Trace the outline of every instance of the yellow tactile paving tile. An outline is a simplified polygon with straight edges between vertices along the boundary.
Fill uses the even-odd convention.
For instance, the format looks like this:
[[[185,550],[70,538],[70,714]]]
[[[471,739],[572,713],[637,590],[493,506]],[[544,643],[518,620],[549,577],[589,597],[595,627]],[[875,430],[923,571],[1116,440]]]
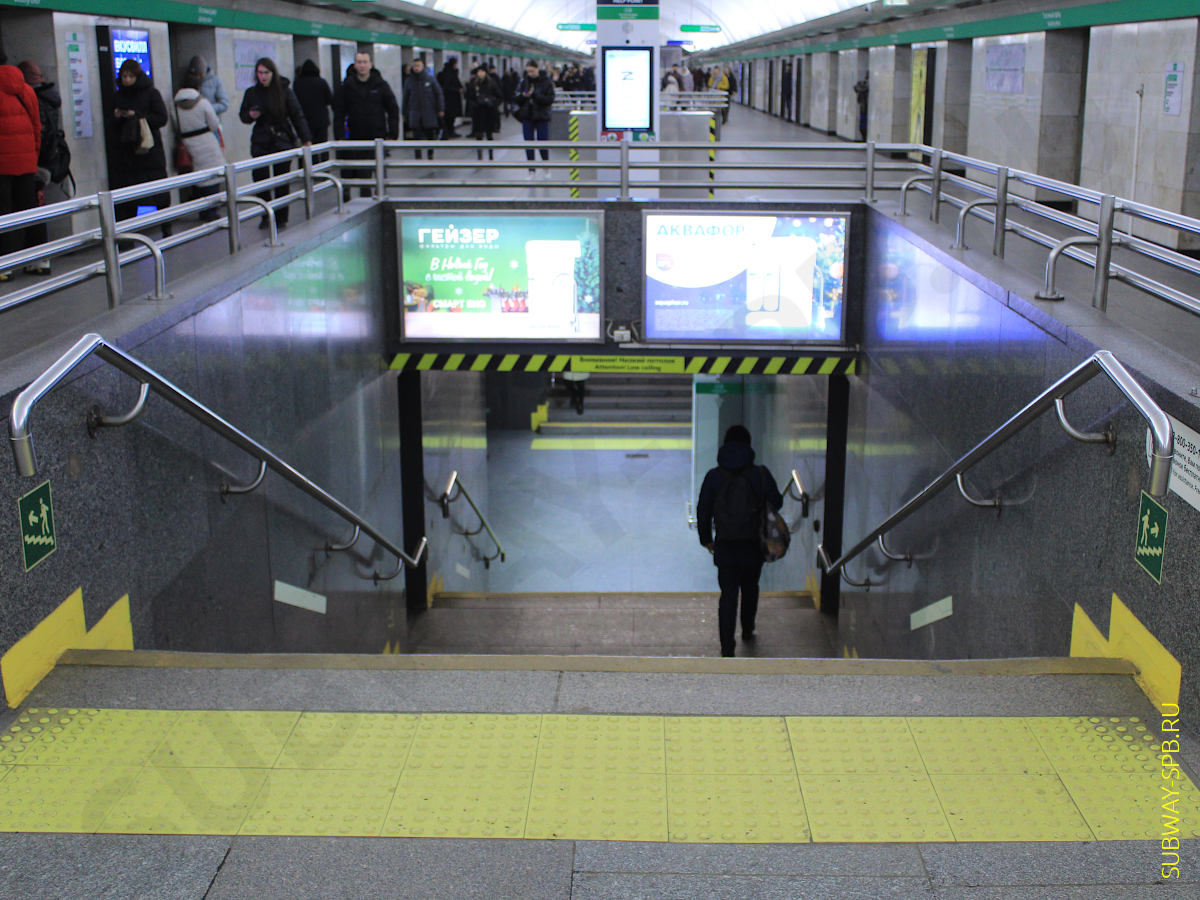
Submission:
[[[673,717],[666,718],[667,771],[672,774],[795,774],[795,764],[787,728],[778,717]]]
[[[814,842],[876,843],[881,842],[942,842],[955,840],[928,775],[902,772],[885,774],[799,775]]]
[[[607,772],[661,774],[666,772],[663,719],[658,716],[619,716],[547,715],[542,718],[540,739],[537,755],[538,772],[550,770],[577,771],[590,773]]]
[[[532,772],[490,771],[485,777],[465,778],[460,774],[417,771],[401,777],[381,832],[382,836],[481,838],[519,838],[524,836],[532,782]]]
[[[420,718],[415,714],[308,713],[302,715],[292,731],[275,764],[275,768],[354,770],[377,772],[402,770]]]
[[[983,773],[1038,774],[1051,773],[1055,770],[1023,717],[909,717],[907,721],[928,773],[962,774]]]
[[[404,769],[437,772],[449,771],[468,772],[531,770],[535,761],[542,716],[535,715],[446,714],[422,714]]]
[[[936,774],[932,779],[957,841],[1093,841],[1093,834],[1058,776],[1053,774]]]
[[[104,833],[233,835],[237,833],[251,805],[257,797],[268,773],[267,769],[222,767],[191,768],[146,766],[137,773],[130,788],[112,807],[97,830]]]
[[[0,763],[52,765],[138,765],[144,762],[161,742],[180,714],[175,711],[105,709],[46,709],[32,708],[25,711],[0,739]]]
[[[297,712],[210,711],[186,711],[181,713],[150,760],[150,764],[156,766],[259,768],[272,767],[301,715]]]
[[[665,775],[639,774],[570,773],[552,771],[535,775],[524,837],[539,839],[664,841],[668,840]]]
[[[732,775],[688,774],[668,776],[668,839],[673,842],[724,843],[795,843],[810,841],[807,816],[796,775]]]
[[[798,773],[845,774],[920,773],[926,771],[905,717],[787,717],[786,721]]]
[[[1058,772],[1131,773],[1152,773],[1160,771],[1160,741],[1158,735],[1137,718],[1097,717],[1030,717],[1025,720]]]
[[[276,770],[269,772],[241,827],[243,835],[377,836],[380,832],[399,777],[398,772],[322,771]]]
[[[17,765],[0,782],[0,832],[47,832],[88,833],[96,831],[108,811],[129,787],[140,771],[137,767]]]
[[[1160,840],[1166,836],[1191,839],[1200,837],[1200,791],[1189,781],[1182,781],[1172,778],[1164,779],[1161,774],[1092,774],[1064,773],[1061,780],[1099,840]],[[1168,824],[1179,831],[1175,835],[1167,830]]]
[[[1013,841],[1158,839],[1165,810],[1179,817],[1180,838],[1200,837],[1200,793],[1186,777],[1163,781],[1157,734],[1140,720],[1105,717],[840,717],[354,713],[60,709],[27,709],[0,736],[0,831],[475,837],[717,842]]]

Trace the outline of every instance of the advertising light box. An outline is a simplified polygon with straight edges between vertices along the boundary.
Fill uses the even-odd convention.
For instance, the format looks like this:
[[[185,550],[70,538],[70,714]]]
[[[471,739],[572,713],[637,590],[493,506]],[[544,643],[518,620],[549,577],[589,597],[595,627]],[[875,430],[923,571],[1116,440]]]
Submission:
[[[449,340],[596,341],[602,340],[601,295],[601,213],[441,213],[403,212],[398,214],[404,340]]]
[[[138,62],[142,70],[148,77],[153,78],[149,34],[147,30],[114,28],[109,31],[114,80],[119,76],[120,67],[125,60],[132,59]]]
[[[749,343],[780,342],[835,342],[842,339],[846,249],[849,216],[845,213],[765,214],[754,213],[644,214],[645,327],[647,340]]]

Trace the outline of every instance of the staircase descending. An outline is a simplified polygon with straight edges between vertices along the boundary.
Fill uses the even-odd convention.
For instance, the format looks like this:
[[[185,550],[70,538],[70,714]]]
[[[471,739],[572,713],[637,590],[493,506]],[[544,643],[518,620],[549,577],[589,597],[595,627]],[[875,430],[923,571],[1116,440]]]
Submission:
[[[630,437],[691,438],[692,382],[691,376],[592,374],[585,383],[586,395],[583,414],[577,414],[570,402],[569,395],[563,385],[551,396],[546,421],[538,428],[541,435],[560,437]]]
[[[718,653],[716,593],[581,593],[439,594],[411,626],[408,647],[410,653],[476,653],[606,655],[647,657],[670,656],[714,657]],[[814,607],[810,594],[764,592],[760,599],[754,642],[738,644],[738,656],[824,658],[834,654],[828,622]]]

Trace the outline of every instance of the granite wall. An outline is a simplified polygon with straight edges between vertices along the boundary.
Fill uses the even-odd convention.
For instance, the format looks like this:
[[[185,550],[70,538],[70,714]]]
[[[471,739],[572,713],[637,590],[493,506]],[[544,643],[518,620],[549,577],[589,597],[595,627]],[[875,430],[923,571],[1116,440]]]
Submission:
[[[882,143],[907,142],[909,138],[910,107],[912,88],[912,48],[908,46],[873,47],[869,52],[870,91],[868,97],[868,116],[867,131],[868,139]]]
[[[1198,22],[1195,18],[1092,28],[1083,124],[1083,142],[1080,185],[1193,216],[1200,215],[1200,197],[1192,181],[1200,159],[1200,119],[1194,110],[1200,95],[1196,90]],[[1139,222],[1134,226],[1134,234],[1179,249],[1196,249],[1200,243],[1162,226]],[[1138,160],[1135,184],[1134,171],[1135,143]]]
[[[869,51],[865,50],[843,50],[838,52],[837,83],[835,108],[836,112],[834,131],[838,137],[853,141],[860,140],[859,123],[859,107],[858,96],[854,89],[855,84],[867,77],[869,72]]]
[[[1134,553],[1141,493],[1147,481],[1146,424],[1103,375],[1066,399],[1068,419],[1083,431],[1117,428],[1116,452],[1071,440],[1050,412],[965,474],[966,489],[978,499],[1004,498],[1002,514],[968,505],[952,487],[887,536],[889,550],[915,554],[913,565],[886,561],[874,546],[847,566],[852,579],[872,581],[870,590],[844,587],[840,624],[842,644],[863,656],[950,658],[1068,655],[1077,602],[1106,636],[1114,593],[1182,664],[1184,708],[1197,709],[1200,663],[1198,647],[1200,552],[1192,538],[1200,524],[1200,512],[1174,492],[1162,500],[1170,519],[1161,585],[1136,564]],[[845,546],[850,547],[1023,405],[1097,349],[1014,294],[987,281],[886,218],[872,214],[869,234],[864,375],[852,377]],[[1139,380],[1166,411],[1193,429],[1200,427],[1197,404],[1138,374]],[[910,613],[951,596],[954,614],[924,627],[910,628]],[[1122,361],[1137,373],[1138,363],[1163,365],[1163,351],[1148,344],[1145,357],[1129,350]]]
[[[380,651],[406,634],[399,582],[374,584],[369,575],[395,565],[366,537],[349,553],[328,554],[324,544],[348,538],[352,527],[273,473],[254,494],[221,498],[221,484],[252,481],[258,464],[154,394],[133,424],[88,437],[84,416],[94,404],[114,413],[130,407],[137,394],[135,382],[99,361],[77,371],[37,407],[31,422],[42,468],[36,478],[19,478],[11,463],[0,465],[0,494],[11,504],[46,478],[52,486],[58,549],[28,573],[23,571],[16,515],[0,517],[0,591],[7,601],[0,617],[0,653],[9,647],[80,586],[89,627],[121,594],[129,593],[136,648],[230,651]],[[337,224],[306,252],[279,253],[268,273],[239,289],[192,300],[126,336],[110,335],[127,351],[262,443],[401,544],[395,380],[379,367],[384,347],[384,284],[376,213]],[[276,581],[326,597],[325,614],[274,601]],[[14,396],[0,400],[6,414]]]
[[[933,109],[926,112],[933,116],[932,129],[932,145],[953,152],[968,153],[968,125],[970,114],[971,80],[973,53],[972,41],[966,40],[952,40],[935,45]]]
[[[832,134],[836,133],[837,126],[839,53],[818,53],[811,56],[810,79],[809,123],[812,128]]]

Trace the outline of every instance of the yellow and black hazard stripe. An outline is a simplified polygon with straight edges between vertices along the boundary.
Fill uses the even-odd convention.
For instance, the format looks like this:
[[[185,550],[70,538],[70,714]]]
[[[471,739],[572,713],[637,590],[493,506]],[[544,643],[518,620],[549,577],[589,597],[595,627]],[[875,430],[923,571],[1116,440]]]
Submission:
[[[568,131],[568,137],[571,142],[577,143],[579,139],[579,118],[573,114],[569,116]],[[577,199],[580,194],[578,183],[580,175],[579,169],[574,167],[569,170],[569,178],[573,182],[570,188],[570,196]],[[579,152],[577,146],[572,146],[569,150],[569,157],[572,162],[577,162],[579,158]]]
[[[715,196],[715,169],[716,151],[715,146],[717,142],[717,118],[715,112],[710,116],[709,123],[709,134],[708,138],[710,145],[708,151],[708,155],[710,166],[708,173],[709,186],[708,191],[708,198],[712,200]]]
[[[765,356],[698,355],[688,356],[668,356],[649,354],[641,356],[578,356],[567,354],[438,353],[400,353],[393,359],[390,368],[401,371],[561,372],[573,368],[578,371],[639,374],[714,375],[808,375],[854,374],[858,371],[857,358],[843,355]]]

